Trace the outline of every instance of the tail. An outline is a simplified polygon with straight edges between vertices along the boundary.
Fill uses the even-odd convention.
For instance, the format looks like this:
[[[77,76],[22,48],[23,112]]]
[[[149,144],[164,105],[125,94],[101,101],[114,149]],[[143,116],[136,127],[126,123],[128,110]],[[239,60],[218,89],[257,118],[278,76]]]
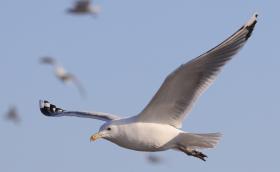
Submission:
[[[177,137],[177,142],[178,146],[186,148],[195,149],[214,148],[218,143],[222,135],[221,133],[207,133],[203,134],[187,133],[181,132]]]

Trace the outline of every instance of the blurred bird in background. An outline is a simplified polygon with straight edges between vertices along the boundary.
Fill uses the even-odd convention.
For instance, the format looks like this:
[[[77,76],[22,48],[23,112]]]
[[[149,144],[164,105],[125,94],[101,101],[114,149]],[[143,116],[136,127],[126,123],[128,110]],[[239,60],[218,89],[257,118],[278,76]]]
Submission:
[[[69,8],[67,11],[68,13],[75,14],[91,14],[95,16],[95,17],[100,13],[101,9],[102,8],[98,5],[92,5],[92,4],[91,0],[78,0],[74,3],[73,7]]]
[[[16,124],[19,124],[21,120],[18,113],[16,106],[15,107],[14,105],[10,107],[7,112],[5,116],[5,119],[13,122]]]
[[[72,82],[78,89],[81,96],[82,97],[86,97],[86,93],[84,88],[80,82],[77,78],[77,77],[70,73],[65,70],[62,66],[57,63],[55,59],[51,57],[45,56],[40,59],[40,62],[43,64],[47,64],[52,65],[54,69],[54,73],[58,79],[62,81],[64,83],[68,83]]]
[[[163,158],[154,154],[148,154],[146,157],[147,162],[154,165],[157,165],[163,162],[164,161]]]

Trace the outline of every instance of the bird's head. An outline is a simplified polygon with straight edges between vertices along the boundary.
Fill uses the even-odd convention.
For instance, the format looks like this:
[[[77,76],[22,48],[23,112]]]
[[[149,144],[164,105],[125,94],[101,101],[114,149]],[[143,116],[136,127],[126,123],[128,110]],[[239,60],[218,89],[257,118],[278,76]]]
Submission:
[[[118,126],[111,123],[106,123],[100,127],[99,132],[98,132],[90,137],[90,141],[94,141],[101,138],[112,141],[118,136],[118,130],[119,130]]]

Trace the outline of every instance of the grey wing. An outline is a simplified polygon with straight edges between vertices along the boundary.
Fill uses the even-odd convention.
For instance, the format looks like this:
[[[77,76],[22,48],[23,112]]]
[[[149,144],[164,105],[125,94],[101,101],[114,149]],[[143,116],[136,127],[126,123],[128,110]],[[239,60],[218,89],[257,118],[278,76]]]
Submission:
[[[182,65],[173,72],[167,77],[162,85],[150,102],[141,113],[137,116],[139,121],[148,122],[154,122],[168,124],[178,128],[180,128],[183,120],[188,112],[190,111],[195,101],[208,87],[213,81],[221,69],[243,46],[251,35],[252,32],[257,21],[257,14],[255,14],[249,21],[230,37],[217,46],[196,58]]]
[[[81,96],[81,97],[85,98],[86,96],[86,91],[81,83],[77,78],[78,77],[73,76],[75,75],[69,74],[70,80],[72,80],[72,81],[76,86],[78,89]]]
[[[85,118],[89,118],[96,119],[104,121],[109,121],[119,119],[119,117],[118,116],[107,113],[99,112],[91,112],[73,111],[69,111],[59,108],[45,100],[40,100],[39,102],[40,110],[44,115],[53,117],[68,116],[73,116]]]
[[[90,3],[90,0],[78,0],[76,3],[77,8],[83,8],[90,5],[91,1]]]
[[[57,63],[56,62],[54,58],[47,56],[42,57],[40,59],[40,63],[45,64],[49,64],[53,65]]]

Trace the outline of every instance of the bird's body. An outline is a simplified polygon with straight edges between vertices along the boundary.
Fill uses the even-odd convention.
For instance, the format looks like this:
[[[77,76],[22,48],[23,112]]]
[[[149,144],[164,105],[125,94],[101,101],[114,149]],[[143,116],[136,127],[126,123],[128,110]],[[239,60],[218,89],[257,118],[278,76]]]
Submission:
[[[69,81],[71,78],[67,76],[70,75],[63,67],[59,66],[56,65],[54,68],[54,74],[61,80],[65,82]]]
[[[110,138],[107,139],[111,141],[122,147],[134,150],[141,151],[149,151],[147,152],[161,151],[172,148],[174,148],[175,144],[173,139],[182,131],[170,125],[163,124],[151,123],[136,122],[138,121],[133,117],[129,118],[112,121],[109,126],[116,128],[119,132],[118,139]],[[154,135],[159,137],[149,137],[149,135]]]
[[[11,106],[5,116],[6,119],[12,121],[17,124],[19,124],[21,120],[19,114],[18,115],[18,111],[16,107],[17,106],[12,106],[12,108]]]
[[[99,132],[91,136],[92,141],[102,138],[110,141],[122,147],[134,150],[150,152],[161,151],[169,149],[173,149],[181,151],[188,155],[193,156],[205,161],[206,155],[196,149],[214,148],[217,144],[221,136],[221,133],[202,133],[204,134],[188,133],[180,130],[184,119],[190,111],[198,97],[211,85],[221,69],[244,45],[252,33],[257,21],[257,13],[251,19],[231,36],[217,46],[179,67],[173,72],[169,74],[158,91],[142,112],[135,116],[127,118],[121,118],[114,115],[98,112],[67,111],[57,107],[47,101],[40,101],[40,106],[41,112],[47,116],[57,117],[60,116],[74,116],[97,119],[106,121],[100,128]]]

